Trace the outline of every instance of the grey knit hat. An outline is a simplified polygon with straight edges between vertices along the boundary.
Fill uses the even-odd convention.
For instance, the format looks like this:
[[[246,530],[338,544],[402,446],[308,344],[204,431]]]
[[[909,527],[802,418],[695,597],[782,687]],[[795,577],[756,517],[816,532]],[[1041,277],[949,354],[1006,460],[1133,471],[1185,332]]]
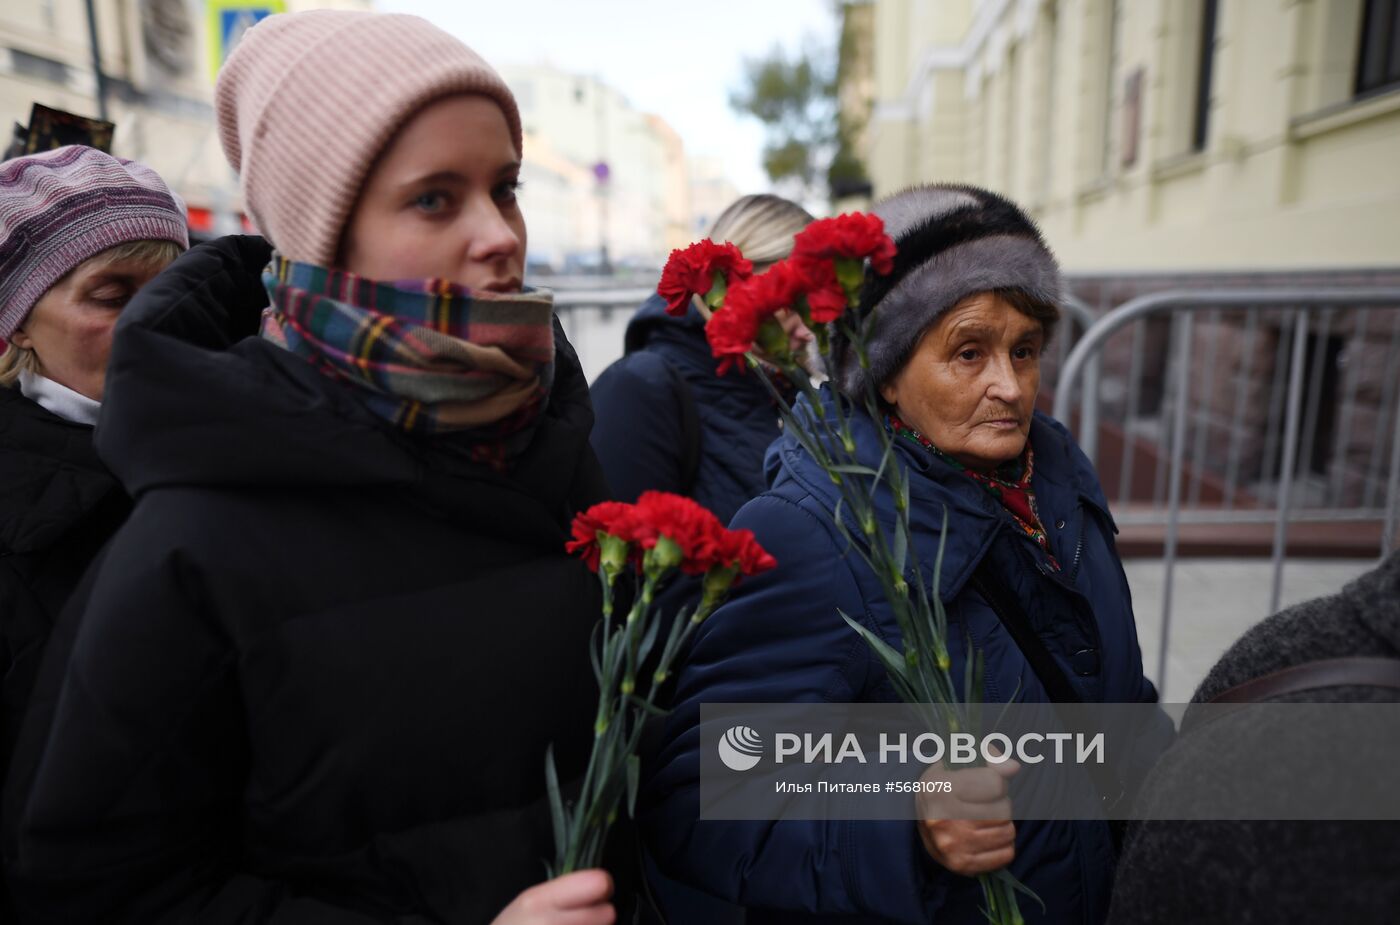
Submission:
[[[857,311],[862,318],[875,311],[875,328],[868,341],[870,371],[862,370],[852,350],[839,341],[835,346],[836,371],[841,389],[851,396],[864,394],[867,378],[879,387],[900,370],[925,333],[940,317],[966,297],[991,290],[1018,290],[1037,303],[1059,307],[1063,288],[1059,266],[1032,220],[1010,201],[976,186],[933,184],[904,190],[877,203],[872,211],[880,216],[897,249],[893,271],[885,277],[868,275]],[[1054,324],[1047,323],[1047,338]]]

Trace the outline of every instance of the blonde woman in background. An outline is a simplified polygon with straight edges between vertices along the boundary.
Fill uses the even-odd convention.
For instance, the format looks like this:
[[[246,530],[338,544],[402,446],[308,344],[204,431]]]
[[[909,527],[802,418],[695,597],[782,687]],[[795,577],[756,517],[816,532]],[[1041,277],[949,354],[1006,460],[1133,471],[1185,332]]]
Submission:
[[[697,298],[683,317],[669,316],[665,300],[655,293],[639,309],[625,332],[625,355],[606,370],[591,387],[596,419],[591,440],[616,498],[630,502],[647,489],[669,491],[691,496],[727,523],[742,505],[766,489],[762,460],[768,447],[780,434],[778,411],[758,376],[733,370],[720,377],[703,330],[710,313]],[[723,210],[707,237],[735,244],[759,273],[791,254],[794,236],[814,219],[801,205],[767,194],[742,197]],[[743,911],[665,877],[647,860],[645,866],[655,899],[671,925],[742,923]],[[699,597],[699,581],[681,579],[665,590],[659,604],[663,613],[676,613]],[[795,315],[784,319],[795,347],[812,339]]]
[[[771,397],[757,377],[734,369],[720,377],[703,331],[708,314],[697,299],[683,318],[667,315],[665,300],[655,294],[640,307],[626,330],[624,357],[609,367],[591,387],[596,418],[592,441],[616,497],[630,502],[645,490],[665,490],[691,496],[727,522],[744,503],[764,490],[763,457],[768,445],[779,436],[778,415]],[[801,206],[773,195],[749,195],[736,200],[717,218],[708,238],[735,244],[759,273],[791,254],[794,236],[814,219]],[[809,340],[810,336],[794,318],[788,321],[795,341]]]

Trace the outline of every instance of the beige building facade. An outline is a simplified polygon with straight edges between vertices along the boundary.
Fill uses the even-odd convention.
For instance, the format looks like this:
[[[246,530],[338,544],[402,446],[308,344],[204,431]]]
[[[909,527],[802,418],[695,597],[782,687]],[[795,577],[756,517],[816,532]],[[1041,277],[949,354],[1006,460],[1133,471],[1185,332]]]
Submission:
[[[213,118],[213,75],[218,65],[215,32],[210,27],[210,3],[193,0],[93,0],[101,66],[105,76],[107,118],[114,123],[113,153],[149,164],[183,197],[190,209],[191,227],[199,234],[237,231],[240,205],[235,176],[224,159]],[[26,124],[34,103],[94,118],[100,114],[85,0],[7,0],[0,8],[0,134],[8,141],[11,123]],[[285,0],[288,11],[316,8],[371,9],[371,0]]]
[[[1400,266],[1400,81],[1391,76],[1395,24],[1365,24],[1368,0],[875,0],[875,99],[865,154],[877,196],[913,183],[942,180],[976,183],[1008,195],[1032,211],[1070,271],[1084,273]],[[1370,8],[1395,7],[1385,0],[1370,0]]]
[[[1174,289],[1400,286],[1400,3],[1394,0],[873,0],[873,107],[862,150],[877,197],[920,182],[949,181],[982,185],[1016,200],[1036,219],[1067,272],[1071,291],[1099,313],[1146,293]],[[1384,487],[1400,388],[1400,310],[1364,314],[1346,306],[1313,314],[1305,343],[1306,401],[1297,497],[1342,504],[1370,503]],[[1202,317],[1187,348],[1194,359],[1189,469],[1206,482],[1235,471],[1256,500],[1273,497],[1283,454],[1276,429],[1295,342],[1292,315],[1263,313],[1255,327],[1239,312]],[[1100,469],[1110,493],[1141,500],[1161,495],[1162,473],[1119,474],[1117,453],[1132,443],[1140,460],[1161,462],[1168,449],[1170,322],[1164,317],[1108,342],[1101,384]]]
[[[557,270],[574,270],[597,265],[604,245],[613,264],[661,266],[670,247],[675,247],[690,210],[685,148],[679,135],[662,118],[635,109],[620,92],[592,76],[576,74],[545,64],[521,65],[498,63],[497,67],[517,98],[526,135],[524,207],[529,220],[547,208],[561,210],[570,217],[562,222],[557,215],[548,219],[552,226],[576,228],[575,237],[543,236],[532,229],[532,247],[540,261]],[[536,200],[531,184],[533,151],[544,155],[561,174],[559,161],[587,174],[587,183],[572,188],[567,198],[553,196],[548,204]],[[606,170],[594,173],[598,165],[606,165]]]

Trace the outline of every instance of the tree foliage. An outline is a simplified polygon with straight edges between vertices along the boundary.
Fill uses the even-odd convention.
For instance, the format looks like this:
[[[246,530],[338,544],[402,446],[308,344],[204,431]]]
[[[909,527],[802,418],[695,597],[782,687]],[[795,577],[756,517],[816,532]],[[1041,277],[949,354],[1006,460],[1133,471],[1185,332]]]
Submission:
[[[792,55],[776,44],[766,56],[745,61],[745,80],[743,88],[730,95],[730,105],[739,113],[752,116],[764,124],[767,136],[763,152],[764,169],[774,183],[793,179],[809,189],[813,186],[830,154],[834,138],[832,130],[835,123],[835,68],[827,64],[831,56],[809,43],[808,47]]]
[[[754,117],[767,128],[762,162],[771,182],[799,184],[808,193],[842,189],[864,182],[865,170],[851,144],[853,130],[849,113],[842,113],[839,101],[839,79],[849,56],[847,35],[842,34],[839,50],[808,39],[801,50],[791,53],[776,45],[763,57],[745,60],[743,86],[729,96],[731,107],[740,114]]]

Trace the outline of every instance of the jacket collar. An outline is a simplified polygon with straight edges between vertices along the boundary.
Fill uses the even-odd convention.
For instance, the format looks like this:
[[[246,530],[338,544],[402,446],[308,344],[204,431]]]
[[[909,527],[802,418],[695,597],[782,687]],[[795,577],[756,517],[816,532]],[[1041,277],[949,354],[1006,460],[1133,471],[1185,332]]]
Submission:
[[[947,602],[959,593],[995,538],[1004,518],[1003,510],[983,488],[929,452],[903,439],[894,442],[896,462],[910,475],[911,521],[916,539],[914,551],[925,576],[932,576],[946,509],[948,526],[939,594]],[[1046,415],[1036,413],[1029,436],[1036,455],[1035,488],[1043,503],[1051,495],[1060,509],[1082,497],[1107,510],[1107,506],[1092,469],[1063,426]],[[786,434],[771,447],[766,463],[769,485],[776,487],[786,477],[798,483],[830,513],[836,510],[841,492],[791,434]],[[876,428],[884,426],[857,412],[851,420],[858,464],[877,470],[879,466],[880,441]],[[886,530],[893,530],[897,518],[892,497],[885,489],[877,497],[877,516]],[[829,417],[836,410],[831,386],[823,386],[820,397]],[[859,536],[859,528],[847,506],[842,506],[842,515],[848,531]],[[813,419],[811,407],[803,397],[794,410],[808,423]]]

